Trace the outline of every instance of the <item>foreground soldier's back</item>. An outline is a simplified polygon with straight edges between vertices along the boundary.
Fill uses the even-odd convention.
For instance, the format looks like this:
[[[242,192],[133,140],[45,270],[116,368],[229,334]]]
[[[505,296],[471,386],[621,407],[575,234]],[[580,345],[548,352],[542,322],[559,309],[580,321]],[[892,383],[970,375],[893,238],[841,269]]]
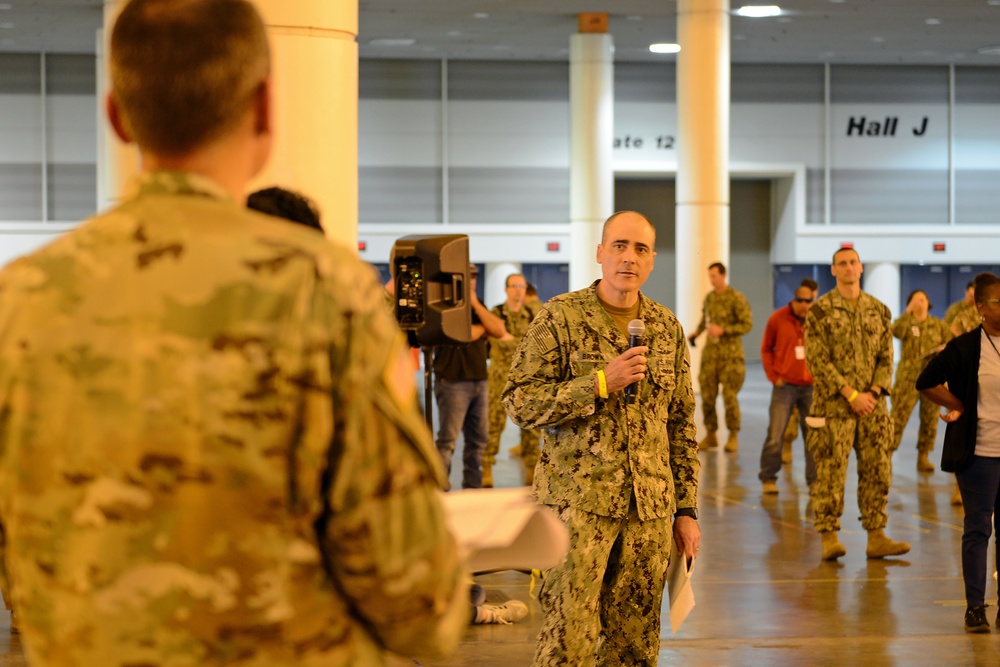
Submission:
[[[271,144],[267,36],[256,10],[243,0],[131,0],[120,13],[111,41],[112,96],[108,112],[118,136],[138,142],[145,172],[122,204],[0,271],[0,522],[3,563],[28,662],[34,667],[376,666],[387,649],[406,655],[438,655],[454,648],[468,620],[468,593],[454,540],[446,530],[438,494],[444,475],[416,405],[412,369],[399,329],[391,319],[373,272],[347,249],[332,246],[322,234],[244,209],[245,184],[262,165]]]

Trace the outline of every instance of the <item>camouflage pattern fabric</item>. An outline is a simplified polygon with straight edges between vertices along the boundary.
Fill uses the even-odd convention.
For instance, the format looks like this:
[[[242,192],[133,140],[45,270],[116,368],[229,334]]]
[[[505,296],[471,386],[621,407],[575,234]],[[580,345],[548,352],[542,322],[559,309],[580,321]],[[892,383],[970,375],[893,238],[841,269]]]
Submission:
[[[979,326],[981,322],[981,317],[974,303],[970,304],[966,303],[964,299],[952,304],[947,310],[943,322],[950,327],[953,325],[959,330],[959,335],[971,331]]]
[[[534,667],[591,666],[656,665],[660,647],[660,615],[667,566],[672,545],[670,522],[661,520],[639,521],[634,506],[626,518],[609,518],[573,508],[562,508],[560,517],[570,532],[570,549],[565,563],[547,572],[539,596],[539,601],[547,613],[541,629],[533,663]],[[614,630],[605,634],[603,628]]]
[[[507,415],[501,402],[501,398],[515,350],[526,332],[536,309],[524,303],[520,311],[513,311],[504,303],[494,307],[491,312],[503,320],[507,331],[515,338],[511,341],[490,340],[490,362],[488,380],[489,412],[489,438],[483,461],[484,465],[494,465],[499,451],[501,435],[507,422]],[[520,441],[521,451],[521,458],[526,468],[534,468],[539,456],[539,434],[537,430],[521,429]]]
[[[723,293],[709,292],[705,297],[701,319],[692,336],[697,336],[706,330],[709,324],[717,324],[725,330],[724,335],[717,338],[708,337],[701,360],[698,377],[702,399],[703,420],[707,431],[714,432],[718,430],[716,403],[720,383],[722,388],[727,429],[732,432],[739,432],[741,425],[741,415],[737,395],[743,384],[746,371],[745,356],[741,338],[752,329],[752,312],[744,295],[729,286]]]
[[[944,322],[930,315],[921,323],[910,313],[905,313],[892,324],[892,334],[902,341],[902,350],[892,390],[892,405],[891,414],[894,436],[890,452],[895,451],[900,445],[906,425],[919,397],[920,407],[919,413],[920,425],[917,442],[917,450],[926,453],[933,450],[936,436],[939,408],[934,402],[919,395],[915,386],[917,377],[940,348],[952,338],[951,330]]]
[[[805,326],[807,363],[814,380],[814,392],[810,416],[825,419],[825,427],[809,427],[806,440],[817,466],[817,487],[812,497],[815,514],[814,527],[821,532],[839,530],[849,456],[854,448],[858,462],[858,502],[864,528],[868,530],[883,528],[888,520],[885,510],[891,475],[889,450],[893,436],[885,398],[892,380],[893,352],[889,308],[863,291],[853,305],[835,289],[817,299],[807,313]],[[866,417],[858,417],[840,391],[845,385],[863,392],[873,385],[880,387],[883,393],[874,411]]]
[[[244,209],[214,182],[182,172],[145,174],[125,202],[0,271],[0,516],[4,538],[3,553],[29,664],[47,667],[238,665],[381,665],[386,649],[408,655],[440,655],[454,649],[468,620],[468,587],[454,540],[447,531],[439,495],[444,471],[416,403],[408,353],[372,269],[316,231]]]
[[[546,616],[535,665],[654,664],[659,642],[658,604],[663,588],[662,574],[670,546],[670,519],[677,508],[697,508],[698,460],[689,362],[683,330],[671,311],[640,294],[639,317],[646,322],[647,377],[639,383],[635,404],[626,405],[624,392],[614,392],[607,399],[595,398],[595,374],[628,348],[628,339],[597,300],[597,281],[589,288],[555,297],[543,307],[517,349],[502,398],[509,415],[522,428],[543,428],[545,442],[534,480],[536,499],[561,511],[574,539],[566,564],[550,572],[541,600]],[[613,567],[613,581],[605,586],[595,567]],[[600,627],[614,630],[602,635]]]

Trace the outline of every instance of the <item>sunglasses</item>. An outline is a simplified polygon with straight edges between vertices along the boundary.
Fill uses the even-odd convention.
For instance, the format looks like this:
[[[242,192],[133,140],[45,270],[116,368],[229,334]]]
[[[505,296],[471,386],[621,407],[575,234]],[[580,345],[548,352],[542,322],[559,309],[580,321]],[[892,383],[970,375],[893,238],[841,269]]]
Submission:
[[[811,298],[807,298],[793,297],[793,300],[798,303],[810,303],[814,300]]]

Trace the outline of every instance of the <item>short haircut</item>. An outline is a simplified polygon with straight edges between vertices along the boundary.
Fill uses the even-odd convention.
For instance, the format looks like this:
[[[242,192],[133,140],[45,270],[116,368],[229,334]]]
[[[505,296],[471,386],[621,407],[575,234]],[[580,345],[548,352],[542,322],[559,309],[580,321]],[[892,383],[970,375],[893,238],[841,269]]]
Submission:
[[[974,288],[974,300],[976,304],[984,303],[988,297],[986,292],[995,286],[1000,286],[1000,279],[994,274],[990,272],[979,273],[973,280]]]
[[[653,232],[655,242],[656,231],[655,227],[651,221],[644,215],[636,211],[628,210],[623,210],[614,213],[606,219],[602,227],[601,244],[605,243],[607,231],[609,224],[617,217],[624,214],[632,214],[637,215],[647,222]]]
[[[818,291],[818,283],[810,278],[803,278],[800,284],[800,287],[805,287],[811,291]]]
[[[509,286],[509,282],[512,277],[519,276],[524,279],[524,275],[520,273],[511,273],[513,274],[509,274],[505,280],[505,289]]]
[[[841,247],[834,252],[832,256],[832,263],[836,265],[836,258],[839,253],[847,251],[854,252],[860,262],[860,256],[858,252],[852,247]]]
[[[930,302],[929,297],[925,291],[921,289],[916,289],[911,292],[908,296],[906,302],[907,307],[917,294],[923,294],[928,301],[928,309],[933,308],[933,306]]]
[[[160,155],[180,156],[201,148],[232,130],[250,108],[256,93],[270,74],[270,57],[265,26],[253,5],[245,0],[130,0],[119,15],[112,32],[110,51],[111,92],[120,110],[124,127],[141,148]]]
[[[310,199],[296,192],[277,187],[272,187],[257,191],[249,195],[247,202],[248,208],[294,222],[322,231],[318,209]]]
[[[710,272],[714,267],[721,275],[726,275],[726,268],[724,264],[720,262],[714,262],[707,267]]]

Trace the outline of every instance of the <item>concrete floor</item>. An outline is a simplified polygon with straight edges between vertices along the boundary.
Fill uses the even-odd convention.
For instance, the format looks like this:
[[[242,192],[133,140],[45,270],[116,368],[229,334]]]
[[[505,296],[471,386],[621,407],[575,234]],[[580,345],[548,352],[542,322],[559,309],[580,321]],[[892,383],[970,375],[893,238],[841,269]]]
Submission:
[[[762,497],[757,477],[760,451],[766,427],[770,387],[759,365],[751,366],[740,398],[744,422],[739,453],[703,452],[700,494],[703,540],[694,580],[697,606],[675,637],[664,631],[659,662],[660,666],[719,667],[865,666],[894,667],[979,665],[1000,667],[1000,629],[985,635],[967,635],[963,628],[964,603],[959,552],[963,511],[949,504],[954,485],[952,475],[915,472],[916,413],[911,419],[894,462],[893,484],[889,500],[889,536],[909,541],[914,549],[903,558],[869,561],[864,556],[866,536],[857,517],[854,466],[848,475],[847,504],[841,537],[848,554],[835,563],[820,562],[820,539],[811,526],[801,440],[796,441],[793,465],[781,471],[778,496]],[[530,578],[520,573],[505,572],[478,577],[492,603],[514,598],[529,602],[531,614],[519,624],[471,626],[457,655],[450,660],[418,663],[401,659],[390,662],[395,667],[422,664],[426,667],[523,667],[530,664],[542,612],[529,594]],[[495,475],[498,487],[520,484],[519,463],[506,455],[517,439],[516,429],[509,423]],[[17,636],[6,633],[6,615],[0,615],[0,667],[26,666]],[[995,617],[995,585],[988,585],[989,620]],[[455,467],[452,484],[460,485],[460,466]],[[943,428],[932,461],[938,462]]]

